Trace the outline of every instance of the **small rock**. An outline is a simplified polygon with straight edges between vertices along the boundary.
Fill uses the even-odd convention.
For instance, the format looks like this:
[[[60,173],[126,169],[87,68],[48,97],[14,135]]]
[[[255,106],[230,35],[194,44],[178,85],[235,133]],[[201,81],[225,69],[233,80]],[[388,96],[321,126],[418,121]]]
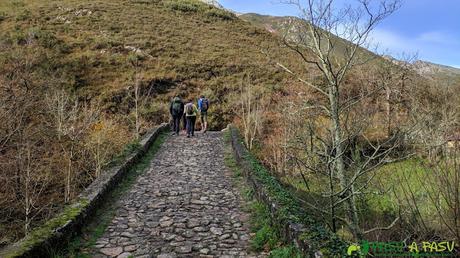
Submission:
[[[165,253],[158,255],[157,258],[173,258],[177,257],[175,253]]]
[[[203,227],[197,227],[193,228],[194,231],[199,232],[203,232],[207,231],[207,229]]]
[[[181,247],[177,247],[176,250],[179,254],[180,253],[184,254],[192,252],[192,246],[179,246]]]
[[[116,257],[119,258],[127,258],[131,256],[131,253],[127,252],[123,253]]]
[[[200,225],[200,221],[196,219],[190,219],[187,223],[187,227],[190,228],[194,228]]]
[[[204,249],[200,249],[199,252],[202,254],[208,255],[207,254],[211,251],[207,248],[202,248]]]
[[[123,248],[121,247],[116,247],[112,248],[104,248],[100,249],[100,252],[108,256],[115,257],[119,255],[123,252]]]
[[[167,221],[171,220],[173,218],[167,217],[169,216],[165,216],[161,218],[160,221],[160,222]]]
[[[223,229],[221,228],[211,227],[210,229],[211,233],[215,234],[216,235],[222,235],[223,233]]]
[[[128,232],[124,232],[120,234],[122,235],[120,236],[128,237],[126,238],[131,238],[136,237],[134,235]]]
[[[125,252],[131,252],[136,250],[137,248],[137,246],[135,245],[128,245],[130,246],[125,246],[124,249]]]
[[[160,223],[160,226],[163,227],[170,227],[173,223],[173,221],[169,220],[171,221],[164,221]]]
[[[225,235],[221,235],[219,238],[219,240],[223,240],[229,238],[230,236],[230,234],[223,234]]]

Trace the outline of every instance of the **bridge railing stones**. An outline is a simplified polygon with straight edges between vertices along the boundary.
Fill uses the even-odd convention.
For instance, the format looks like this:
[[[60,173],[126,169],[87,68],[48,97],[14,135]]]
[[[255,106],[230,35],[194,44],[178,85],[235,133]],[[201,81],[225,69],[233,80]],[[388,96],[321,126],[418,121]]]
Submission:
[[[127,173],[146,153],[161,133],[169,129],[169,125],[164,123],[152,130],[144,136],[140,142],[140,148],[135,152],[127,156],[120,164],[105,171],[82,192],[74,203],[63,212],[64,214],[60,214],[56,217],[63,217],[63,220],[54,220],[59,221],[50,230],[46,236],[39,237],[38,240],[31,239],[31,236],[37,237],[38,230],[44,230],[39,228],[36,232],[32,231],[29,235],[11,246],[0,252],[0,257],[50,257],[50,250],[58,250],[64,248],[72,237],[81,231],[82,226],[86,224],[94,214],[97,209],[109,194],[127,174]],[[72,211],[69,215],[68,209]]]
[[[275,224],[279,226],[280,232],[282,236],[287,243],[293,243],[301,251],[309,257],[313,257],[317,258],[325,256],[322,251],[318,250],[311,242],[302,236],[309,233],[308,227],[303,224],[283,219],[281,220],[277,215],[282,208],[281,204],[277,202],[273,196],[269,192],[266,187],[254,174],[254,169],[249,160],[245,157],[249,156],[249,152],[244,145],[241,139],[238,129],[231,125],[229,125],[227,130],[230,130],[233,153],[236,161],[242,170],[247,181],[253,189],[256,197],[258,200],[266,204],[269,208],[271,217]]]

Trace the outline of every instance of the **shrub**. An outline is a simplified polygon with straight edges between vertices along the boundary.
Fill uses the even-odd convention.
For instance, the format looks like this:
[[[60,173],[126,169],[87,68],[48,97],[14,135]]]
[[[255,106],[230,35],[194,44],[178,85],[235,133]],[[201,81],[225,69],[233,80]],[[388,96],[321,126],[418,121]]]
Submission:
[[[203,4],[193,0],[180,0],[174,1],[170,0],[165,2],[165,6],[170,9],[187,13],[196,12],[203,9]]]
[[[254,237],[251,242],[252,246],[256,251],[260,251],[266,249],[266,248],[270,250],[274,248],[278,242],[279,240],[278,235],[276,229],[275,229],[268,225],[264,225],[262,228],[257,231]]]
[[[295,246],[288,246],[284,247],[281,247],[276,249],[271,252],[269,257],[278,258],[301,258],[302,256],[299,251]]]
[[[22,12],[18,13],[18,15],[16,17],[16,21],[24,21],[30,18],[31,14],[29,10],[23,10]]]
[[[235,19],[235,15],[232,13],[225,10],[220,9],[216,8],[212,8],[206,11],[206,16],[223,20],[231,20]]]
[[[7,18],[7,14],[3,12],[0,12],[0,22],[1,22]]]

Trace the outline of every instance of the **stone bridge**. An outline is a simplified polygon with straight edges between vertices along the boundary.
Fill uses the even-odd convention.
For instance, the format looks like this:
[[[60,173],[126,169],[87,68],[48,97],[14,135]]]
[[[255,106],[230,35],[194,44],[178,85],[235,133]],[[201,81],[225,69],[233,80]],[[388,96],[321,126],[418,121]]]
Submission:
[[[169,136],[156,154],[149,167],[145,173],[138,177],[132,188],[118,202],[116,214],[102,237],[98,239],[96,245],[91,254],[92,257],[202,257],[248,257],[248,242],[249,238],[248,223],[248,214],[242,211],[241,198],[232,183],[230,170],[224,165],[224,144],[221,132],[210,132],[203,134],[197,134],[192,139],[181,136]]]
[[[167,131],[168,126],[163,124],[144,137],[139,151],[128,156],[121,164],[108,170],[99,177],[83,192],[77,200],[54,219],[34,231],[16,244],[0,251],[0,257],[50,257],[50,253],[65,249],[67,245],[81,230],[92,226],[99,227],[98,214],[108,202],[114,212],[109,215],[108,224],[98,239],[83,240],[92,243],[78,250],[81,257],[267,257],[265,253],[254,254],[250,252],[249,214],[243,208],[245,204],[240,195],[240,190],[232,178],[232,171],[224,163],[225,146],[223,132],[209,132],[190,138],[168,135],[145,169],[136,177],[130,188],[117,198],[109,198],[113,192],[141,159],[145,157],[151,147],[162,132]],[[242,144],[236,129],[229,127],[234,157],[257,199],[265,204],[284,241],[295,246],[302,252],[312,257],[324,257],[320,249],[341,254],[347,244],[314,222],[303,210],[297,200],[261,165],[250,158],[251,155]]]

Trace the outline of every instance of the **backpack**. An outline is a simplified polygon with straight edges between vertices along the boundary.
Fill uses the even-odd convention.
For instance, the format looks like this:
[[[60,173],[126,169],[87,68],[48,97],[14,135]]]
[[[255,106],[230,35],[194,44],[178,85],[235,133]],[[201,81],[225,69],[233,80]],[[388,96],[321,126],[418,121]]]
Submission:
[[[209,107],[209,103],[208,99],[202,99],[201,108],[202,111],[207,111]]]
[[[194,113],[193,104],[190,103],[185,106],[185,110],[187,115],[192,115]]]
[[[174,115],[180,114],[181,112],[181,108],[182,104],[180,98],[176,97],[174,100],[173,105],[172,103],[172,108]]]

